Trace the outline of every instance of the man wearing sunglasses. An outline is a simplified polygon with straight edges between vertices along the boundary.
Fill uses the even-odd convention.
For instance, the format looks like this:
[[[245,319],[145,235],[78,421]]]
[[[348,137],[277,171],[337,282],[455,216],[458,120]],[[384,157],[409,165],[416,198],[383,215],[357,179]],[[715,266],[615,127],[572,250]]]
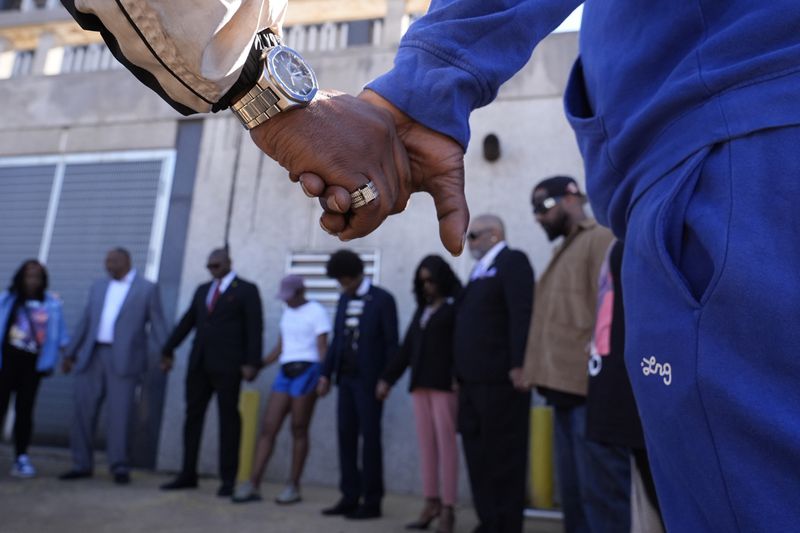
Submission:
[[[626,531],[630,529],[630,471],[627,451],[588,441],[585,436],[588,349],[595,321],[599,271],[613,237],[609,230],[601,226],[584,212],[586,200],[573,177],[556,176],[544,180],[534,187],[531,200],[534,216],[551,241],[562,238],[549,265],[537,283],[537,295],[526,353],[524,377],[526,383],[536,387],[554,409],[557,462],[566,532],[593,531]]]
[[[167,370],[172,367],[174,351],[194,329],[195,335],[189,359],[185,385],[186,411],[183,434],[183,464],[180,474],[172,481],[161,486],[163,490],[197,488],[197,465],[205,413],[212,396],[216,393],[219,415],[219,467],[221,482],[217,495],[221,497],[232,496],[238,465],[241,422],[238,408],[241,380],[253,381],[261,364],[263,324],[261,300],[257,286],[239,277],[232,269],[232,262],[226,249],[215,249],[208,257],[207,268],[213,279],[199,286],[195,293],[190,306],[168,339],[163,349],[162,366]]]
[[[481,524],[476,531],[495,532],[518,532],[522,531],[525,490],[530,394],[522,382],[522,365],[532,306],[534,273],[526,254],[507,247],[503,222],[496,215],[482,215],[473,220],[468,233],[468,248],[476,262],[467,285],[457,303],[454,336],[454,371],[459,384],[458,428],[461,434],[475,509]]]

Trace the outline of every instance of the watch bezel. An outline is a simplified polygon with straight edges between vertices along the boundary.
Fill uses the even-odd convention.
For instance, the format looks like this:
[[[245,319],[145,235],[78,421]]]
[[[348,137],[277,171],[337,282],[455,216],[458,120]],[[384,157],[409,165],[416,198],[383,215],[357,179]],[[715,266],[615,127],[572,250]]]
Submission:
[[[270,80],[272,80],[274,87],[282,93],[282,95],[295,102],[302,104],[307,104],[311,102],[317,93],[318,88],[318,84],[315,72],[306,62],[300,53],[289,47],[282,45],[278,45],[268,50],[264,62],[264,69]],[[274,64],[275,58],[282,52],[288,52],[296,56],[299,60],[305,64],[311,76],[312,88],[308,94],[302,95],[294,91],[283,83],[277,75]]]

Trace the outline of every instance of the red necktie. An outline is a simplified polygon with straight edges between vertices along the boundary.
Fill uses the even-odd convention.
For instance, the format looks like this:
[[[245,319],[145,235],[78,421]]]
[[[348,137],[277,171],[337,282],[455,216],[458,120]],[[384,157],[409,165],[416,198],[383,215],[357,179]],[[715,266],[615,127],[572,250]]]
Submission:
[[[212,312],[219,298],[220,294],[220,288],[221,282],[217,282],[213,293],[210,301],[208,305],[208,309],[209,313]]]

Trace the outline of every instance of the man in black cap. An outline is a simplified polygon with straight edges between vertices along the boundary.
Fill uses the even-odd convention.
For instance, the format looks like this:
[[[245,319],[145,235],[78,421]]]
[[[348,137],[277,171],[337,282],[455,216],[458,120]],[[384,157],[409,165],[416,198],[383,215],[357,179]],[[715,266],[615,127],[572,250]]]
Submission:
[[[537,283],[536,298],[526,352],[523,379],[528,386],[535,386],[554,408],[557,462],[566,532],[595,531],[625,531],[630,529],[630,475],[628,453],[586,440],[585,432],[586,423],[587,367],[591,339],[596,316],[597,296],[600,270],[613,236],[609,230],[601,226],[584,212],[586,200],[573,177],[557,176],[542,180],[533,190],[531,201],[535,218],[551,241],[564,237],[556,248],[550,263]]]

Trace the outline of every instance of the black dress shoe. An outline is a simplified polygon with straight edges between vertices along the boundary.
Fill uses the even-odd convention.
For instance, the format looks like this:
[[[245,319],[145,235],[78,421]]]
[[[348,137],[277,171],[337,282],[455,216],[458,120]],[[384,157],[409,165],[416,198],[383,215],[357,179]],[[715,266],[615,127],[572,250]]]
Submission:
[[[375,519],[381,517],[381,511],[379,506],[373,505],[360,505],[353,512],[345,514],[345,518],[355,520]]]
[[[76,470],[71,470],[59,475],[59,479],[67,481],[87,478],[91,478],[94,474],[90,471]]]
[[[331,507],[322,510],[322,514],[326,516],[346,515],[355,512],[359,507],[358,503],[349,502],[343,499],[338,502],[338,503]]]
[[[196,478],[180,475],[172,481],[161,485],[160,488],[162,490],[173,490],[188,489],[197,488],[198,484]]]
[[[119,472],[113,474],[113,480],[115,484],[121,485],[125,485],[129,484],[131,480],[129,472]]]
[[[229,497],[233,496],[234,488],[233,483],[222,483],[219,488],[217,492],[217,497]]]

